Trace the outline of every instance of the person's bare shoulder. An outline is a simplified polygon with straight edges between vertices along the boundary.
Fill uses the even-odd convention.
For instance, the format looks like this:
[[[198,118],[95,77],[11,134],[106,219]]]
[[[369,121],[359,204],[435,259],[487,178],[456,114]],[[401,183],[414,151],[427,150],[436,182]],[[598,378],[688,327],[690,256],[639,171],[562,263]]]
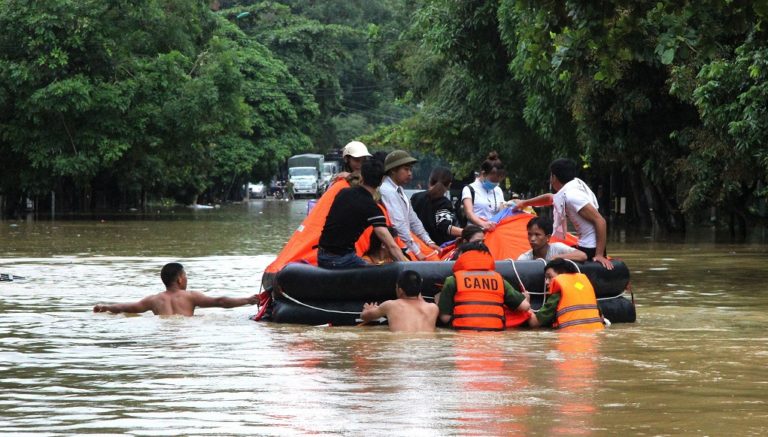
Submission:
[[[196,291],[191,291],[191,290],[184,293],[185,297],[192,303],[196,305],[201,306],[206,302],[216,299],[206,295],[202,292]]]
[[[400,304],[399,300],[395,299],[396,300],[388,300],[383,302],[379,305],[379,309],[386,315],[390,312],[394,310],[396,308],[400,306]]]
[[[166,291],[162,291],[145,297],[141,300],[149,304],[154,304],[165,300],[168,299],[168,292]]]
[[[433,314],[437,315],[439,312],[439,308],[436,303],[427,302],[425,301],[422,306],[429,315]]]

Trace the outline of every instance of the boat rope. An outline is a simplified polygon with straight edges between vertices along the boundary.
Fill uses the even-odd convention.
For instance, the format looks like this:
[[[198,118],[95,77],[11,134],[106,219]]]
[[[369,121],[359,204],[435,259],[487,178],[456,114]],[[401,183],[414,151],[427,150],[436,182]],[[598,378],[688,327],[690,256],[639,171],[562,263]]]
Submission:
[[[359,315],[361,312],[354,312],[335,310],[327,309],[314,306],[304,303],[292,297],[283,291],[281,294],[293,302],[304,307],[312,309],[319,311],[331,313],[351,315]]]
[[[543,295],[542,307],[546,301],[546,297],[547,293],[545,291],[541,292],[534,292],[526,290],[518,271],[517,272],[515,261],[511,258],[507,258],[506,261],[510,261],[512,263],[513,269],[519,284],[520,284],[521,290],[527,291],[529,295]],[[539,258],[535,260],[543,262],[546,266],[546,260]],[[535,313],[539,310],[534,310]]]
[[[620,298],[624,297],[626,293],[626,289],[619,294],[615,296],[608,297],[596,298],[597,301],[608,300]]]
[[[576,264],[573,260],[567,259],[565,260],[568,261],[576,267],[578,273],[582,273],[577,263]]]
[[[513,269],[521,289],[521,293],[522,291],[526,291],[525,287],[522,281],[518,271],[517,271],[515,262],[509,258],[508,258],[512,263]]]

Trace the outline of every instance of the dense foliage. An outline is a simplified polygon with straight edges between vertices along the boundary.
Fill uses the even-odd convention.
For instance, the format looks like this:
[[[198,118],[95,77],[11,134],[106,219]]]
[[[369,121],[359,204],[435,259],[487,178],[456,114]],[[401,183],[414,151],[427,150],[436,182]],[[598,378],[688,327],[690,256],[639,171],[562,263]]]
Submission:
[[[269,178],[292,152],[327,152],[362,134],[374,149],[408,148],[449,160],[461,176],[475,169],[488,151],[497,150],[508,167],[512,189],[525,192],[545,190],[548,161],[566,155],[584,164],[584,177],[595,187],[602,185],[605,207],[621,196],[628,199],[628,219],[668,229],[684,229],[686,222],[710,217],[710,207],[742,229],[765,218],[768,115],[768,50],[766,46],[766,3],[740,0],[665,1],[395,0],[257,1],[239,0],[117,0],[109,2],[62,0],[1,0],[0,9],[0,109],[0,192],[9,215],[24,197],[44,197],[54,190],[69,208],[88,210],[98,206],[136,206],[148,198],[171,197],[188,203],[201,195],[208,200],[236,198],[244,181]]]
[[[52,191],[58,194],[57,201],[64,209],[85,210],[143,205],[148,198],[170,197],[185,203],[240,197],[244,182],[271,177],[292,153],[328,150],[386,122],[400,121],[396,111],[378,109],[380,101],[391,107],[394,100],[389,84],[381,85],[367,67],[369,32],[308,17],[324,11],[293,11],[287,6],[270,2],[233,2],[232,9],[212,10],[210,2],[202,0],[118,0],[107,2],[91,0],[53,0],[45,1],[3,0],[0,4],[0,24],[5,31],[0,36],[0,152],[3,170],[0,174],[0,208],[7,216],[16,213],[25,198],[38,198],[43,207]],[[345,136],[338,140],[334,123],[346,126],[344,116],[356,119],[359,130],[342,130]],[[362,22],[383,10],[367,7],[356,18]],[[352,96],[362,87],[361,99],[344,100],[345,91]],[[356,105],[373,111],[344,111]]]
[[[584,163],[586,177],[595,185],[611,186],[611,195],[630,199],[630,217],[668,229],[683,229],[686,216],[693,218],[705,207],[716,206],[742,224],[764,217],[766,167],[766,43],[764,2],[706,0],[701,2],[620,0],[606,1],[535,1],[523,0],[477,1],[427,0],[420,7],[409,36],[420,45],[410,54],[419,60],[405,63],[414,91],[424,104],[418,115],[379,134],[384,141],[395,138],[432,146],[458,162],[479,161],[486,150],[498,150],[516,177],[513,183],[520,190],[544,188],[539,184],[550,159],[566,155]]]

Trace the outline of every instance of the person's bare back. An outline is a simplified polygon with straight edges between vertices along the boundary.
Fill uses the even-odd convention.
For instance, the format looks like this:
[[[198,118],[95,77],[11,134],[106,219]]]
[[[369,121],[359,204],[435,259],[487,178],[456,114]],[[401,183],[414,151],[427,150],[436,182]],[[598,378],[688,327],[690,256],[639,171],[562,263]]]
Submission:
[[[108,305],[99,304],[94,306],[93,312],[130,313],[139,313],[151,311],[156,315],[174,315],[193,316],[196,307],[215,307],[230,308],[259,303],[258,295],[241,298],[219,297],[211,297],[199,292],[186,290],[187,282],[187,276],[181,265],[177,263],[170,263],[163,267],[161,277],[167,288],[162,292],[146,297],[137,302]]]
[[[417,272],[406,270],[399,275],[396,292],[398,299],[385,301],[380,305],[373,303],[365,303],[360,317],[365,321],[371,321],[383,317],[387,318],[390,331],[395,332],[434,332],[439,310],[436,304],[425,302],[419,292],[422,281],[421,277]]]
[[[201,293],[182,290],[165,291],[142,299],[142,301],[146,300],[146,306],[156,315],[174,315],[193,316],[196,305],[195,295]]]
[[[400,298],[396,300],[386,301],[380,306],[388,320],[389,328],[392,332],[434,332],[439,310],[436,304],[426,302],[420,295],[416,298]]]

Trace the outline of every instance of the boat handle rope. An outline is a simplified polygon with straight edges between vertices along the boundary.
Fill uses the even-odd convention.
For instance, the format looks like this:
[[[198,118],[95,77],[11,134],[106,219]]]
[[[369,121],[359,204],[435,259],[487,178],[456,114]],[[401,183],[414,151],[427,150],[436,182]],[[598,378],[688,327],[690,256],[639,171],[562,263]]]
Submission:
[[[327,309],[313,306],[302,302],[292,297],[283,291],[281,294],[293,302],[302,306],[319,311],[331,313],[351,315],[359,315],[360,313],[359,311],[357,312],[344,311]]]
[[[518,282],[523,290],[527,291],[516,268],[515,260],[511,258],[507,258],[506,261],[510,261],[512,263],[513,269],[517,278]],[[543,295],[542,307],[546,302],[547,293],[545,291],[539,292],[534,292],[528,291],[529,295],[531,294],[536,295]],[[542,261],[546,266],[546,261],[543,259],[537,257],[536,261]],[[531,310],[535,312],[538,312],[538,310]]]
[[[575,266],[578,272],[578,273],[582,273],[578,265],[574,261],[570,259],[566,259],[566,261],[568,261],[573,265]]]
[[[515,262],[512,258],[508,258],[504,260],[512,262],[513,269],[522,289],[525,289],[520,276],[516,268]],[[625,297],[627,289],[615,296],[599,298],[596,298],[597,301],[608,300],[620,298]],[[542,303],[542,307],[546,302],[547,292],[536,292],[528,291],[529,294],[536,295],[543,295],[544,297]],[[633,306],[634,304],[634,296],[631,288],[631,284],[627,284],[629,289]],[[571,260],[566,260],[573,264],[580,273],[582,272],[579,267],[575,262]],[[546,265],[546,260],[540,258],[535,259],[542,262]],[[534,312],[538,312],[538,310],[534,310]]]

